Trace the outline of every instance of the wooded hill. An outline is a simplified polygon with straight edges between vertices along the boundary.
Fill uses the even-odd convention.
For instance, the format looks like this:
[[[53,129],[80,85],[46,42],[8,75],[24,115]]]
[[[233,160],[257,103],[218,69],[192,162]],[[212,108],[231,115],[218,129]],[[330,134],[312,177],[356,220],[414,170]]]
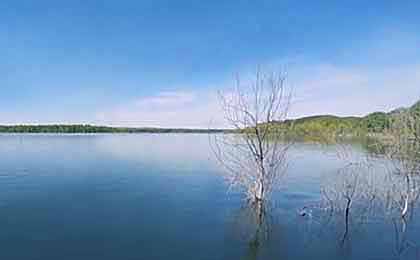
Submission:
[[[408,112],[416,114],[418,119],[420,120],[420,100],[415,104],[408,108],[400,108],[387,113],[385,112],[375,112],[362,117],[341,117],[329,115],[314,116],[301,118],[293,120],[286,120],[285,124],[292,129],[295,134],[300,136],[311,135],[317,135],[319,134],[324,135],[327,133],[338,133],[344,135],[354,135],[352,136],[364,135],[368,133],[382,133],[390,124],[393,117],[399,113],[404,112]]]

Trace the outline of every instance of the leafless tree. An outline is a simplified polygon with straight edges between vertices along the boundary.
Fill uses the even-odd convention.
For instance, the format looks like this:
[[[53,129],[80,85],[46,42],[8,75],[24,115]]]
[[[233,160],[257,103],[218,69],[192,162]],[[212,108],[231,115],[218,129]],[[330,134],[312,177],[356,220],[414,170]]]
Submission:
[[[339,169],[337,173],[329,177],[327,181],[324,182],[321,188],[322,200],[323,207],[329,207],[331,212],[334,214],[343,214],[345,230],[343,235],[342,242],[346,240],[349,232],[350,216],[353,208],[356,207],[357,211],[354,215],[360,220],[358,224],[359,225],[365,222],[365,218],[370,215],[376,196],[374,174],[369,165],[364,162],[352,162]]]
[[[413,203],[419,199],[420,193],[419,181],[420,173],[420,117],[410,110],[406,110],[394,115],[391,120],[390,126],[385,132],[385,138],[379,142],[387,160],[387,168],[389,175],[388,179],[390,184],[386,193],[387,200],[390,207],[398,207],[404,219]]]
[[[375,158],[366,153],[356,150],[353,144],[338,133],[330,132],[328,133],[320,133],[317,138],[320,145],[325,146],[327,155],[332,156],[334,160],[338,160],[340,165],[335,172],[327,174],[321,181],[321,187],[320,191],[321,195],[319,203],[305,206],[299,213],[302,216],[310,215],[311,219],[313,212],[315,218],[321,219],[320,224],[324,220],[338,217],[343,219],[343,225],[345,229],[341,239],[342,245],[348,239],[350,231],[350,225],[352,221],[356,226],[360,226],[368,221],[374,208],[377,195],[377,176],[374,168],[375,162]]]
[[[340,140],[339,136],[328,133],[320,139],[322,144],[335,146],[335,156],[344,162],[345,166],[339,169],[337,173],[327,177],[321,188],[321,201],[319,205],[315,205],[311,210],[306,206],[300,214],[305,217],[309,212],[317,210],[324,219],[332,215],[344,216],[345,230],[342,239],[342,243],[348,238],[350,223],[357,217],[364,222],[358,222],[356,226],[368,222],[368,218],[382,219],[387,216],[394,218],[396,212],[402,217],[403,233],[405,233],[405,224],[413,215],[415,205],[420,197],[420,115],[407,110],[393,115],[389,127],[381,137],[370,143],[369,150],[375,153],[357,153],[346,140]]]
[[[219,163],[223,166],[226,179],[230,187],[236,187],[245,192],[249,202],[262,204],[268,197],[286,171],[287,165],[287,155],[292,142],[286,138],[287,132],[284,122],[287,116],[290,107],[291,91],[286,85],[286,78],[284,73],[278,72],[265,73],[258,69],[253,80],[243,83],[237,76],[235,86],[230,92],[219,93],[221,104],[226,121],[234,131],[234,134],[214,135],[211,142],[214,153]]]

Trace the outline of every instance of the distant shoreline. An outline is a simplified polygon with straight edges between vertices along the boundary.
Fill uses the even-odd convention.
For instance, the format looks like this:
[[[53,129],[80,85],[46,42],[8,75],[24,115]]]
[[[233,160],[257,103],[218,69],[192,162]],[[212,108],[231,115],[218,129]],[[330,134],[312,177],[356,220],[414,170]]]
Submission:
[[[219,133],[227,133],[233,131],[228,129],[205,129],[183,128],[169,128],[147,127],[141,127],[137,128],[133,127],[115,127],[77,124],[73,125],[61,124],[55,124],[53,125],[0,125],[0,134],[98,134],[102,133],[107,134],[124,134],[147,133],[157,134],[174,133],[194,133],[198,134]]]
[[[289,119],[282,122],[269,122],[274,126],[281,124],[286,126],[294,133],[298,136],[308,136],[329,133],[338,133],[342,135],[352,135],[381,134],[389,125],[393,116],[405,111],[420,116],[420,100],[412,106],[408,108],[400,108],[387,113],[383,112],[375,112],[363,117],[342,117],[330,115],[324,115],[312,116],[294,119]],[[116,133],[125,133],[129,134],[134,133],[201,133],[205,134],[212,133],[238,133],[239,130],[210,128],[209,129],[195,128],[170,128],[148,127],[118,127],[104,126],[85,124],[49,124],[37,125],[24,124],[20,125],[0,125],[0,133],[32,133],[71,134]],[[262,126],[267,123],[261,123]]]

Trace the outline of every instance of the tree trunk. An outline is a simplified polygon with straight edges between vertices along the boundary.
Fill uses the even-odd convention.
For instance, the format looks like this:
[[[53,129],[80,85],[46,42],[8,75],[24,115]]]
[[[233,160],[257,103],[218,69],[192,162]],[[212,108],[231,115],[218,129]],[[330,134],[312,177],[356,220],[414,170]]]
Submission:
[[[404,202],[404,208],[402,210],[402,214],[401,212],[402,218],[406,218],[405,217],[408,211],[408,206],[410,198],[410,176],[408,175],[406,175],[407,191],[405,192],[407,192]]]
[[[264,200],[264,184],[263,180],[259,180],[256,185],[257,186],[255,192],[255,200],[256,202],[260,202]]]
[[[408,193],[407,195],[404,202],[404,207],[401,214],[403,219],[404,217],[405,219],[405,217],[408,211],[408,199],[409,201]]]
[[[345,232],[342,239],[342,243],[343,245],[348,236],[349,228],[349,218],[351,203],[352,202],[350,198],[347,198],[347,202],[345,212]]]

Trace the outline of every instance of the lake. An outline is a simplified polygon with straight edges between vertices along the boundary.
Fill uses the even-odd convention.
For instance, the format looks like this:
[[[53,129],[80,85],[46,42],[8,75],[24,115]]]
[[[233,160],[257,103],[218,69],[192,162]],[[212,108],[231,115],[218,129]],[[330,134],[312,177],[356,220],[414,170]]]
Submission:
[[[334,156],[333,148],[300,143],[291,150],[288,172],[278,190],[273,195],[274,202],[270,207],[267,233],[262,240],[254,240],[255,228],[251,210],[246,207],[241,192],[229,191],[220,170],[212,155],[207,134],[135,134],[117,135],[0,135],[0,259],[46,259],[172,259],[338,259],[420,259],[420,218],[417,208],[413,208],[407,224],[396,218],[381,216],[369,216],[362,222],[351,218],[348,238],[343,243],[341,238],[344,231],[344,217],[337,213],[328,217],[314,211],[304,217],[299,214],[303,207],[316,204],[320,199],[320,185],[325,177],[336,173],[343,163]],[[364,154],[363,146],[353,145],[353,153]]]

